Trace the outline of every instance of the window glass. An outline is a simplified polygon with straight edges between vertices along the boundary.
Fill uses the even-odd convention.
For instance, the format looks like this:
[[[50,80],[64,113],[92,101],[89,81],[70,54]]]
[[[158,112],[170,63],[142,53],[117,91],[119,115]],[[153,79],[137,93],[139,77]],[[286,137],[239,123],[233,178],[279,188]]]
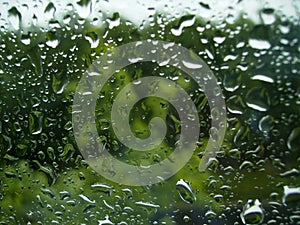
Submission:
[[[244,0],[228,1],[167,1],[111,0],[41,1],[0,1],[0,224],[139,224],[300,224],[300,68],[299,15],[300,5],[298,1],[248,1]]]

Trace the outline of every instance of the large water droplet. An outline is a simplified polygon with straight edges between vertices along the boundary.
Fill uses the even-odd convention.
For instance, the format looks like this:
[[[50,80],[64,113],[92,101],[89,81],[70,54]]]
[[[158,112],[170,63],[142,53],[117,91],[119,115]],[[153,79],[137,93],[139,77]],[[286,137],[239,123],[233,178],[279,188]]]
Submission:
[[[60,71],[59,73],[55,74],[53,74],[52,79],[52,87],[53,91],[57,94],[59,94],[63,93],[63,92],[68,84],[69,84],[69,80],[67,76],[66,75],[66,71]]]
[[[176,188],[182,200],[187,203],[192,204],[196,201],[196,196],[192,189],[192,188],[188,182],[183,180],[184,179],[180,179],[176,184]]]
[[[55,11],[56,13],[56,8],[52,2],[50,2],[46,7],[44,11],[45,16],[49,18],[49,19],[54,17]]]
[[[113,17],[111,19],[107,19],[109,29],[112,29],[119,26],[121,21],[120,22],[120,17],[118,13],[114,13]]]
[[[193,25],[195,22],[196,17],[194,15],[192,18],[189,16],[185,17],[182,17],[177,28],[173,28],[171,29],[171,33],[176,36],[180,36],[182,34],[183,30],[185,27],[189,27]]]
[[[30,33],[26,35],[24,33],[21,37],[21,41],[24,45],[28,45],[31,43],[31,39],[30,35],[31,37]]]
[[[293,129],[290,134],[287,141],[287,145],[290,150],[297,151],[300,149],[300,127],[296,127],[298,128]]]
[[[31,134],[34,135],[40,134],[42,131],[43,114],[44,113],[37,111],[32,112],[29,116],[29,129]]]
[[[258,224],[262,223],[264,219],[264,215],[261,203],[257,198],[254,202],[253,200],[248,200],[247,204],[244,206],[243,211],[240,216],[242,220],[243,224],[249,224],[255,225],[253,224]]]
[[[227,107],[229,112],[233,114],[243,114],[243,112],[245,108],[245,104],[244,104],[242,99],[241,96],[233,95],[235,96],[231,96],[227,101]]]
[[[90,32],[85,35],[85,39],[89,41],[91,48],[97,48],[97,47],[99,44],[99,36],[94,32]]]
[[[18,30],[20,28],[21,18],[22,20],[21,14],[17,9],[16,7],[12,7],[12,8],[8,10],[8,19],[11,24],[15,30]]]
[[[248,42],[250,46],[251,47],[255,49],[263,50],[264,49],[268,49],[272,46],[271,45],[268,41],[264,40],[256,39],[249,39],[249,42]]]
[[[78,1],[75,7],[78,14],[81,18],[87,18],[90,14],[92,10],[92,1],[90,0],[82,0]]]
[[[249,107],[258,111],[262,111],[263,112],[268,110],[270,103],[270,98],[268,93],[265,88],[257,87],[253,87],[255,88],[250,89],[247,94],[246,97],[246,103],[248,106]]]
[[[114,225],[114,223],[109,220],[109,216],[107,215],[104,220],[98,220],[98,225]]]
[[[262,20],[264,24],[268,25],[273,24],[276,20],[276,16],[274,14],[274,9],[270,8],[266,8],[262,10],[260,15]]]
[[[272,117],[268,115],[267,115],[263,117],[262,117],[260,121],[259,122],[259,130],[265,134],[267,134],[271,131],[273,127],[273,123],[274,121]]]
[[[266,82],[270,83],[274,83],[274,79],[269,76],[265,75],[263,75],[257,74],[259,75],[254,75],[251,79],[253,80],[257,80]]]
[[[55,32],[47,32],[46,36],[47,42],[46,40],[46,45],[50,47],[55,48],[58,46],[59,42],[59,41],[56,36]]]
[[[288,205],[296,203],[299,203],[300,201],[300,188],[298,187],[292,187],[284,186],[284,193],[283,198],[282,200],[284,205]]]

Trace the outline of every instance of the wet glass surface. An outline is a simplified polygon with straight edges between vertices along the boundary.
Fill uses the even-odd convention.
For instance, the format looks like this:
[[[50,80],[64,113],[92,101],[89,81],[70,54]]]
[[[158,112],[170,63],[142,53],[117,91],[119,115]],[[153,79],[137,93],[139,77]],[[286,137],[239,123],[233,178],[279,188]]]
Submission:
[[[300,78],[299,1],[229,1],[225,3],[206,1],[173,1],[169,2],[149,1],[98,1],[94,0],[64,1],[4,1],[0,2],[0,202],[0,224],[223,224],[300,224]],[[171,162],[175,147],[181,145],[180,133],[193,127],[183,127],[179,112],[192,109],[178,109],[166,99],[178,99],[172,88],[162,81],[149,82],[149,93],[160,88],[167,98],[150,96],[138,101],[129,112],[122,108],[118,108],[120,114],[128,116],[128,125],[136,138],[145,139],[159,131],[151,132],[151,121],[162,129],[166,128],[165,137],[151,149],[140,151],[129,147],[117,136],[115,122],[110,115],[119,93],[123,94],[124,99],[139,95],[137,88],[145,78],[154,77],[166,78],[184,91],[194,104],[198,114],[186,114],[187,121],[199,121],[200,130],[193,154],[187,163],[167,180],[162,179],[168,171],[161,171],[161,182],[150,185],[123,185],[129,177],[123,176],[120,183],[109,180],[97,172],[78,147],[83,143],[90,143],[88,134],[80,140],[75,138],[76,106],[73,101],[80,80],[88,69],[94,66],[94,62],[107,56],[107,60],[99,64],[104,70],[118,61],[109,57],[116,53],[121,45],[144,40],[156,40],[168,42],[166,49],[179,45],[194,53],[203,60],[217,80],[226,104],[226,132],[220,148],[207,150],[215,152],[202,169],[198,165],[204,160],[209,140],[218,141],[221,135],[212,122],[220,117],[222,113],[211,105],[206,93],[191,76],[178,66],[168,64],[179,55],[168,55],[158,62],[142,62],[142,58],[125,58],[131,64],[114,72],[98,93],[94,114],[99,143],[115,158],[124,163],[143,169],[166,159]],[[117,170],[109,160],[105,160],[100,166],[106,172],[113,175]],[[181,60],[182,68],[199,69],[203,66],[192,61]],[[92,84],[85,84],[87,88],[83,94],[90,95]],[[96,67],[89,76],[102,76]],[[79,130],[89,133],[89,126],[81,126]],[[221,95],[216,88],[215,95]],[[142,176],[151,176],[151,172]],[[122,130],[124,125],[116,128]],[[121,92],[126,87],[126,93]]]

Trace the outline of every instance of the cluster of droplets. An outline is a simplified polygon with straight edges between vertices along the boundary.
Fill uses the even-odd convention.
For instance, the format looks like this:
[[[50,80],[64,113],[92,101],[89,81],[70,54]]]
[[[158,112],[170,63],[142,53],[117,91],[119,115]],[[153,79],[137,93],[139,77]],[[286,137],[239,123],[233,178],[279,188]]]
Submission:
[[[1,28],[0,73],[1,90],[0,109],[1,116],[0,133],[1,178],[0,183],[0,223],[42,223],[48,220],[53,224],[66,224],[78,217],[83,223],[114,224],[178,223],[214,222],[225,221],[231,224],[260,224],[299,223],[299,152],[300,141],[299,106],[300,102],[299,85],[299,26],[283,16],[279,17],[272,8],[263,8],[260,13],[261,23],[255,24],[243,16],[236,23],[229,17],[214,24],[203,20],[194,15],[184,16],[178,19],[168,16],[163,16],[152,7],[148,7],[149,17],[137,29],[133,23],[122,19],[119,13],[109,14],[95,9],[92,1],[79,1],[67,5],[62,16],[58,13],[60,5],[52,2],[36,6],[36,10],[42,10],[45,18],[39,16],[23,13],[31,7],[29,3],[18,6],[2,3],[3,8],[7,9],[8,19]],[[198,168],[188,164],[186,171],[167,182],[152,187],[136,188],[119,187],[109,182],[90,182],[103,179],[90,170],[78,152],[72,133],[71,112],[72,96],[81,75],[97,56],[119,44],[147,38],[173,41],[191,49],[204,59],[218,77],[224,91],[228,113],[228,130],[225,142],[215,158],[210,159],[206,175],[199,175]],[[209,118],[205,117],[209,111],[206,98],[199,89],[190,94],[195,97],[201,120],[201,128],[209,130]],[[177,71],[160,73],[192,90],[192,82]],[[199,155],[192,162],[198,165],[202,147],[206,145],[208,131],[202,131],[197,151]],[[170,149],[162,148],[163,153],[152,154],[150,159],[157,163],[168,155]],[[117,151],[120,147],[118,142],[107,143],[107,136],[100,136],[106,146]],[[24,202],[33,202],[25,211],[15,193],[21,193]],[[169,119],[175,130],[180,128],[180,123],[174,114]],[[101,130],[106,131],[111,123],[104,119],[98,123]],[[212,6],[201,2],[200,6],[208,12]],[[105,111],[105,107],[96,110],[101,117]],[[160,102],[163,109],[169,107],[165,102]],[[132,154],[129,150],[120,157]],[[198,66],[186,63],[190,67]]]

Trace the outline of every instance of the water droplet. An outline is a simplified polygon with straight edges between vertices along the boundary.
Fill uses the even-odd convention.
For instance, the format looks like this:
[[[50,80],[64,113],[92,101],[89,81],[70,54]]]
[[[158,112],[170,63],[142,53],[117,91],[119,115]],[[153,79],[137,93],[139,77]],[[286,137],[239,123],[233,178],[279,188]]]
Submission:
[[[189,204],[193,204],[196,200],[196,196],[193,191],[191,186],[190,186],[189,182],[185,181],[182,179],[180,179],[176,184],[176,188],[180,196],[183,201]]]
[[[35,112],[30,113],[29,118],[29,129],[31,134],[34,135],[40,134],[42,132],[43,118],[43,113],[38,111],[33,111]]]
[[[90,32],[85,35],[85,39],[89,41],[91,48],[97,48],[99,44],[99,37],[97,33],[93,32]]]
[[[61,201],[62,200],[66,199],[70,197],[71,197],[71,195],[69,191],[65,190],[64,191],[60,191],[59,193]]]
[[[210,210],[209,210],[205,213],[205,217],[208,218],[210,218],[211,219],[216,217],[217,215],[214,211]]]
[[[30,33],[26,35],[23,34],[21,37],[21,42],[25,45],[30,45],[31,41],[31,33]]]
[[[270,83],[274,83],[274,79],[269,76],[265,75],[254,75],[254,76],[250,78],[253,80],[257,80],[266,82]]]
[[[243,112],[245,109],[245,104],[244,104],[242,99],[241,96],[233,95],[235,96],[231,96],[227,101],[227,107],[229,112],[233,114],[243,114]]]
[[[268,25],[273,24],[276,20],[276,16],[274,14],[274,9],[270,8],[266,8],[262,10],[260,15],[262,20],[264,24]]]
[[[21,21],[22,19],[21,14],[17,9],[16,7],[12,7],[12,8],[8,10],[8,19],[11,24],[15,30],[18,30],[20,27]]]
[[[267,115],[263,117],[262,117],[260,121],[259,122],[259,130],[265,134],[267,134],[272,130],[273,126],[274,120],[271,116]]]
[[[74,146],[71,144],[69,143],[65,145],[63,149],[63,151],[59,156],[63,161],[68,162],[73,156],[75,152]]]
[[[58,46],[59,42],[59,41],[56,36],[55,32],[54,32],[50,31],[52,32],[47,32],[46,36],[47,42],[46,40],[46,45],[50,47],[55,48]]]
[[[69,24],[71,20],[71,16],[69,15],[65,15],[63,18],[63,23],[65,24]]]
[[[60,72],[52,75],[52,87],[53,91],[57,94],[62,94],[69,83],[69,80],[66,74],[66,71],[62,70]]]
[[[46,7],[44,11],[44,12],[46,16],[46,17],[50,19],[50,18],[54,18],[54,15],[56,11],[56,8],[52,2],[50,2]]]
[[[254,202],[253,200],[248,200],[247,204],[244,206],[243,211],[240,216],[242,220],[243,224],[249,224],[255,225],[253,224],[258,224],[262,223],[264,219],[264,215],[261,203],[257,198]]]
[[[292,187],[284,186],[284,193],[283,198],[282,200],[284,205],[286,206],[291,204],[292,205],[294,203],[299,204],[300,200],[300,188],[298,187]]]
[[[104,220],[98,220],[98,225],[114,225],[114,223],[109,220],[109,216],[107,215]]]
[[[246,98],[246,102],[247,106],[258,111],[259,111],[263,112],[268,110],[270,103],[270,98],[268,93],[266,89],[264,88],[258,87],[254,87],[247,92]]]
[[[183,217],[183,221],[186,223],[190,222],[191,220],[192,219],[188,216],[186,215]]]
[[[232,74],[226,73],[224,77],[224,82],[223,80],[224,87],[226,91],[233,92],[237,90],[240,86],[240,75],[238,74]]]
[[[292,151],[298,151],[300,148],[300,127],[296,127],[298,128],[294,128],[291,132],[288,138],[287,143],[288,148]]]
[[[145,209],[148,214],[156,213],[158,208],[160,208],[160,206],[156,204],[150,203],[152,202],[148,202],[138,201],[140,202],[135,202],[136,205],[141,206]]]
[[[121,21],[120,22],[120,18],[119,13],[114,13],[113,17],[111,19],[107,19],[109,29],[112,29],[119,26]]]
[[[96,183],[92,185],[91,184],[91,189],[94,189],[92,190],[103,192],[109,194],[112,192],[112,186],[106,184],[100,183]]]
[[[76,10],[78,14],[81,18],[87,18],[90,14],[92,10],[92,1],[90,0],[80,0],[80,2],[79,0],[75,6]]]
[[[282,173],[280,173],[281,178],[282,177],[286,177],[287,178],[293,176],[298,176],[300,174],[299,170],[298,170],[294,168],[293,169],[286,171]]]
[[[221,44],[225,41],[226,37],[214,37],[213,39],[217,44]]]
[[[197,69],[202,68],[202,65],[201,64],[185,61],[183,60],[182,62],[185,67],[191,69]]]
[[[214,57],[212,53],[207,49],[205,49],[205,51],[208,57],[212,60],[214,59]]]
[[[0,156],[4,156],[7,152],[11,150],[12,146],[12,142],[11,138],[5,135],[1,134],[0,135]]]
[[[80,194],[79,197],[86,202],[90,203],[91,204],[95,204],[96,202],[97,201],[93,200],[90,199],[86,196],[82,194]]]
[[[250,46],[251,47],[255,49],[264,50],[264,49],[268,49],[272,46],[271,45],[268,41],[264,40],[256,39],[249,39],[249,42],[248,42]]]
[[[143,60],[143,58],[139,57],[135,58],[128,58],[128,61],[131,63],[136,63]]]
[[[196,17],[194,15],[192,18],[189,16],[185,17],[182,17],[177,28],[173,28],[171,29],[171,33],[176,36],[180,36],[182,34],[183,30],[185,27],[189,27],[193,25],[195,22]]]

